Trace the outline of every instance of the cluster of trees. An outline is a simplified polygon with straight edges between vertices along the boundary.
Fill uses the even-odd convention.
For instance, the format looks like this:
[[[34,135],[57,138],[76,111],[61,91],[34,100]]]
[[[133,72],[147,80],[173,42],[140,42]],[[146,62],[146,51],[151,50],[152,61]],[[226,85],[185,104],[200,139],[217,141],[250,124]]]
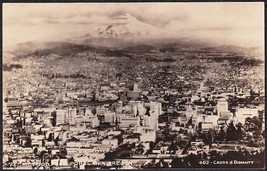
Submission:
[[[39,57],[47,56],[53,54],[63,56],[72,56],[78,53],[85,52],[89,52],[96,51],[97,49],[86,45],[82,45],[69,43],[60,43],[62,44],[55,45],[55,46],[51,48],[41,49],[37,50],[30,54],[31,55],[33,55]]]
[[[237,62],[233,62],[230,64],[234,65],[243,66],[248,66],[252,67],[253,66],[257,66],[263,63],[264,62],[259,59],[249,58],[251,59],[247,58],[243,58],[242,60],[238,60],[240,61],[236,63]]]
[[[135,147],[135,143],[131,144],[124,144],[120,146],[115,150],[111,152],[107,152],[105,155],[105,156],[104,160],[107,161],[113,161],[114,159],[121,158],[128,158],[134,153],[133,150]]]
[[[13,69],[21,69],[24,67],[22,65],[18,64],[13,64],[7,65],[9,64],[3,64],[3,71],[11,71]]]
[[[207,145],[212,146],[210,145],[214,142],[231,141],[239,141],[244,139],[245,137],[245,140],[258,140],[262,134],[262,136],[264,136],[262,130],[262,122],[258,117],[254,117],[252,118],[246,118],[246,122],[243,126],[240,122],[236,125],[235,126],[233,122],[231,122],[225,127],[222,126],[219,132],[217,132],[213,130],[209,130],[208,132],[200,133],[199,132],[198,137],[202,138],[205,145]],[[253,136],[246,135],[247,132],[252,132]]]
[[[251,58],[247,58],[243,56],[220,56],[212,58],[207,57],[206,59],[211,59],[216,62],[222,62],[226,60],[230,62],[230,65],[235,66],[257,66],[262,63],[264,62],[259,59]]]
[[[131,55],[125,51],[123,50],[107,50],[103,53],[107,56],[105,57],[131,57]]]
[[[242,125],[243,124],[239,123],[238,122],[237,127],[234,126],[233,122],[232,122],[228,125],[226,133],[222,127],[221,129],[218,135],[217,134],[217,139],[221,141],[223,141],[225,139],[228,141],[236,141],[242,139],[243,136]]]

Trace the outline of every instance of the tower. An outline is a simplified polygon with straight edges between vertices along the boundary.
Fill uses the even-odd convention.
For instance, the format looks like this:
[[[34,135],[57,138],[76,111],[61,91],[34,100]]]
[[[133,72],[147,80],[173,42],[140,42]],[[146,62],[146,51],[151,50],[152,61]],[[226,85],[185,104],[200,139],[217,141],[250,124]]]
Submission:
[[[219,99],[217,102],[217,111],[218,115],[219,115],[224,112],[229,112],[228,109],[228,103],[226,99]]]
[[[150,127],[154,129],[154,130],[158,130],[158,118],[161,113],[161,103],[155,102],[150,102]]]
[[[57,111],[56,109],[56,122],[57,126],[59,124],[65,124],[66,122],[67,112],[66,111],[62,109],[58,109]]]

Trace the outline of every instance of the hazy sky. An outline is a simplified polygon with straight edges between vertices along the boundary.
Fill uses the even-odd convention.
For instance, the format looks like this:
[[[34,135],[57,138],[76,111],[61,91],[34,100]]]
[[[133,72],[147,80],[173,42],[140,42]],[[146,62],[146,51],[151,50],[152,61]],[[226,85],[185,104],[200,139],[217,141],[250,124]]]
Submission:
[[[9,45],[34,40],[60,40],[82,35],[94,30],[101,25],[112,23],[115,16],[128,13],[142,21],[161,28],[175,32],[179,35],[189,37],[192,39],[209,40],[225,43],[232,45],[245,46],[263,46],[264,42],[264,3],[260,2],[247,2],[237,3],[216,2],[212,3],[123,3],[70,3],[47,3],[43,4],[19,3],[3,3],[3,27],[4,45]]]

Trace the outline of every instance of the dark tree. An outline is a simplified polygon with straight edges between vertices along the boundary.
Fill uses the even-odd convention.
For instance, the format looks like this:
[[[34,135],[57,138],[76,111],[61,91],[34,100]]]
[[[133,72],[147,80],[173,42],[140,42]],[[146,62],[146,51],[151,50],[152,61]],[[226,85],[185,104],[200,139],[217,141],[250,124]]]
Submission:
[[[238,123],[237,128],[237,137],[239,140],[242,139],[243,134],[242,136],[243,133],[242,130],[242,124],[240,123]]]
[[[185,167],[185,163],[184,163],[182,158],[179,158],[177,157],[173,159],[171,163],[171,168],[184,168]]]
[[[224,130],[222,126],[220,130],[220,131],[217,136],[217,140],[221,141],[219,142],[223,141],[226,135],[225,131]]]
[[[230,123],[227,129],[227,134],[226,139],[229,141],[233,141],[237,140],[237,135],[236,137],[237,131],[233,123],[234,122],[230,122]]]

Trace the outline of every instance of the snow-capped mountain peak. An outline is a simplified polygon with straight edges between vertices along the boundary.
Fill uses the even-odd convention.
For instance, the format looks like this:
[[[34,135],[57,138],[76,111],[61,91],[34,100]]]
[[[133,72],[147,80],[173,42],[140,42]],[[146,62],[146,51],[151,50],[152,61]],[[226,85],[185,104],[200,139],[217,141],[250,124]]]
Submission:
[[[141,39],[150,38],[159,38],[159,36],[165,36],[170,37],[170,36],[169,32],[146,23],[139,20],[133,16],[129,14],[119,16],[115,17],[113,23],[111,24],[100,27],[97,30],[96,28],[95,32],[91,34],[96,38],[110,38],[131,39],[138,39],[143,38]]]

